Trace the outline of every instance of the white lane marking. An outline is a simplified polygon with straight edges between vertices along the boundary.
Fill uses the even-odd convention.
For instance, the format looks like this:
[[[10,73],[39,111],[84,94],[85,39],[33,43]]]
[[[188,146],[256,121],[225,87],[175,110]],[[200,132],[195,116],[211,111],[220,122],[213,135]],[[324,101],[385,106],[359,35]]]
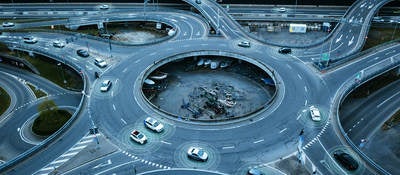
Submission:
[[[60,157],[64,157],[73,156],[79,153],[79,151],[75,151],[77,152],[73,152],[61,155]]]
[[[118,78],[115,82],[115,84],[117,84],[119,80]]]
[[[264,141],[264,139],[259,140],[252,143],[256,144]]]
[[[121,120],[124,124],[128,124],[127,123],[122,117]]]
[[[139,59],[134,62],[137,63],[138,63],[142,60],[140,59]]]
[[[376,57],[373,59],[368,61],[368,63],[375,61],[381,57]],[[385,55],[386,55],[386,54],[385,53]]]
[[[102,163],[101,163],[93,167],[92,169],[95,169],[107,166],[113,163],[112,162],[109,158],[107,161],[108,162]]]
[[[84,140],[86,141],[82,141],[76,144],[76,145],[80,145],[92,142],[92,140]]]
[[[20,130],[19,126],[17,129],[17,132],[21,131]]]
[[[160,142],[166,144],[171,145],[172,143],[161,140]]]
[[[306,106],[308,102],[306,99],[304,106]]]
[[[111,92],[111,96],[112,98],[114,94],[112,90]]]
[[[299,119],[301,116],[301,114],[299,114],[296,120],[300,120]]]
[[[61,159],[63,160],[58,160],[51,163],[52,164],[62,163],[68,161],[70,159]]]
[[[283,129],[278,133],[281,133],[287,130],[287,128],[285,128]]]
[[[291,69],[293,68],[289,65],[285,65],[290,69]]]
[[[306,86],[304,86],[305,92],[308,92],[308,90]]]
[[[114,110],[115,112],[116,110],[116,108],[114,104],[112,105]]]
[[[154,52],[152,53],[151,53],[148,55],[152,56],[156,54],[158,52]]]
[[[133,163],[133,161],[129,161],[131,162],[127,162],[123,164],[118,165],[113,167],[100,172],[95,174],[96,175],[104,174],[105,173],[111,170],[118,168],[122,166],[126,166],[125,165]]]
[[[234,149],[236,147],[234,146],[226,146],[222,147],[222,149]]]
[[[377,108],[379,108],[385,103],[392,98],[400,93],[400,91],[398,92],[385,100],[379,104],[378,103]]]
[[[335,43],[339,42],[341,39],[343,35],[344,34],[340,35],[340,36],[341,37],[337,38]]]
[[[127,68],[126,68],[121,72],[125,73],[127,70]]]
[[[86,147],[88,145],[85,145],[81,146],[75,147],[69,150],[70,151],[72,151],[82,149]]]
[[[302,78],[298,73],[297,75],[300,80],[302,80]]]
[[[354,37],[353,35],[352,38],[348,43],[348,47],[349,46],[353,43]]]

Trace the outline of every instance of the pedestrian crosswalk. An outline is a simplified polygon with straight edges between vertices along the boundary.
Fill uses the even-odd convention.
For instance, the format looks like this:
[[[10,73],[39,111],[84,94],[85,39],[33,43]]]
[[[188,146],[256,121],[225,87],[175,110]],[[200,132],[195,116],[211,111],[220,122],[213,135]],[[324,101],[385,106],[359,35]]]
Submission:
[[[77,143],[67,151],[47,165],[41,169],[34,173],[34,175],[47,175],[53,172],[56,172],[58,167],[59,167],[69,160],[85,148],[91,143],[93,142],[96,136],[97,135],[89,134],[84,137]]]

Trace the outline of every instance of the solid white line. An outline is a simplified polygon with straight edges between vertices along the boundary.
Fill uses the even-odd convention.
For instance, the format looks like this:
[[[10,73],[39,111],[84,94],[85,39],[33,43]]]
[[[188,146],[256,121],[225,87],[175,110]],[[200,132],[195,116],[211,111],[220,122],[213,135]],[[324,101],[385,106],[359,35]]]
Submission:
[[[133,161],[129,161],[131,162],[127,162],[123,164],[121,164],[119,165],[105,170],[101,172],[95,174],[95,175],[99,175],[111,170],[115,169],[128,164],[133,163]]]
[[[159,142],[170,145],[172,144],[169,142],[163,141],[163,140]]]
[[[222,149],[232,149],[236,147],[234,146],[224,146],[226,147],[222,147]]]
[[[252,143],[256,144],[264,141],[264,139],[259,140]]]
[[[282,129],[279,133],[281,133],[285,131],[286,130],[288,129],[286,128]]]
[[[51,163],[52,164],[62,163],[68,161],[70,159],[61,159],[63,160],[58,160]]]
[[[306,86],[304,86],[305,92],[308,92],[308,90]]]
[[[87,140],[83,141],[77,143],[76,145],[79,145],[89,143],[93,141],[92,138],[91,140]]]
[[[72,151],[85,148],[87,145],[85,145],[76,147],[70,149],[69,151]]]
[[[47,168],[43,168],[38,171],[41,171],[54,170],[54,167],[45,167]],[[47,173],[44,175],[49,175]]]
[[[114,110],[115,112],[116,110],[116,108],[114,104],[112,105]]]
[[[389,100],[400,93],[400,91],[398,92],[385,100],[379,104],[378,103],[377,108],[381,108],[379,107],[381,106]]]
[[[61,155],[60,157],[74,156],[75,155],[79,152],[77,151],[75,152],[73,152]]]

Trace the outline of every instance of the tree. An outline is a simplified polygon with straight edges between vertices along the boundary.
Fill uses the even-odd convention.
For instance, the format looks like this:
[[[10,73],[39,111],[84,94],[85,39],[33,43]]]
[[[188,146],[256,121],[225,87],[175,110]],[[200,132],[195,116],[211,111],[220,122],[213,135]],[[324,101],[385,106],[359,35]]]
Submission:
[[[59,110],[57,106],[53,100],[51,100],[47,99],[38,105],[39,115],[35,120],[32,126],[32,131],[36,134],[44,136],[50,135],[57,131],[60,128],[68,121],[71,116],[67,111],[63,110]]]
[[[58,111],[58,107],[57,106],[53,100],[48,100],[50,99],[46,98],[45,101],[44,101],[38,106],[38,110],[40,113],[41,116],[43,112],[44,113],[48,113],[46,112],[52,113],[56,113]]]

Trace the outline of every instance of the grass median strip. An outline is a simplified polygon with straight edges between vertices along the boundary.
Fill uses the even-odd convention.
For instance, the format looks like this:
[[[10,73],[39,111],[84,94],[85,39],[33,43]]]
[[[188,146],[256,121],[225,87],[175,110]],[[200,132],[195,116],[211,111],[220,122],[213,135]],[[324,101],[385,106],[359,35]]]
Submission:
[[[34,93],[36,97],[36,98],[40,98],[48,95],[43,91],[28,83],[27,85],[29,86],[29,87]]]
[[[4,89],[0,87],[0,115],[2,115],[8,108],[10,104],[11,100],[10,96],[8,94]]]

